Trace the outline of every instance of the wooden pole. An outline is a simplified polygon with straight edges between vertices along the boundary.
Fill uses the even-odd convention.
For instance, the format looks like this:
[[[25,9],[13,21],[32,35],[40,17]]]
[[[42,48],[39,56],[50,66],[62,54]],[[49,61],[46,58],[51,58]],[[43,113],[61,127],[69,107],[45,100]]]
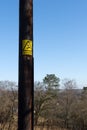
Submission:
[[[34,67],[33,62],[33,0],[20,0],[19,6],[19,74],[18,91],[18,130],[33,130],[33,95],[34,77],[33,71]]]

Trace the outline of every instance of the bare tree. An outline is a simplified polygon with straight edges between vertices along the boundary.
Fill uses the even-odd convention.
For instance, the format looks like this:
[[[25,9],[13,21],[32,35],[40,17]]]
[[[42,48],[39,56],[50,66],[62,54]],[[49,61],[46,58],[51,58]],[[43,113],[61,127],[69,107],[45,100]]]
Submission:
[[[9,81],[1,81],[0,84],[0,125],[1,125],[0,129],[3,130],[6,128],[8,130],[12,130],[13,125],[16,130],[17,126],[17,104],[18,100],[17,96],[18,98],[17,93],[17,86],[15,82]]]

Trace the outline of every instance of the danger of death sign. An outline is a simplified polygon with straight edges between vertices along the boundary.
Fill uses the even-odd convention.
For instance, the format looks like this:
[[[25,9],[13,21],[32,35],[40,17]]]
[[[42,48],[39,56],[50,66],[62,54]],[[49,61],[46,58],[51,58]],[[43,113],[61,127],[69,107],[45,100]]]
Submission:
[[[22,55],[32,55],[32,41],[30,40],[22,40]]]

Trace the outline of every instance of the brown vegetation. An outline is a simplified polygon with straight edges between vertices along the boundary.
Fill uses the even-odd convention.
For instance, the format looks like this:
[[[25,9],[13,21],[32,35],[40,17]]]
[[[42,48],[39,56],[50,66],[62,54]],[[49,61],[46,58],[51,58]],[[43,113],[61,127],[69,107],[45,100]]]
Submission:
[[[17,91],[16,84],[14,82],[6,81],[1,81],[0,84],[0,129],[3,130],[16,130],[17,126],[17,109],[18,111],[17,106],[18,99],[17,101],[17,94],[18,96]],[[16,91],[15,89],[16,87]]]
[[[34,99],[34,125],[35,125],[34,129],[37,130],[87,130],[87,87],[83,87],[83,89],[77,89],[77,87],[75,81],[71,80],[65,80],[62,85],[63,90],[58,88],[60,87],[59,82],[61,80],[54,75],[47,75],[44,79],[42,83],[38,82],[35,82]],[[17,125],[18,101],[18,96],[17,87],[15,83],[14,82],[6,81],[1,81],[0,84],[0,130],[17,130]]]

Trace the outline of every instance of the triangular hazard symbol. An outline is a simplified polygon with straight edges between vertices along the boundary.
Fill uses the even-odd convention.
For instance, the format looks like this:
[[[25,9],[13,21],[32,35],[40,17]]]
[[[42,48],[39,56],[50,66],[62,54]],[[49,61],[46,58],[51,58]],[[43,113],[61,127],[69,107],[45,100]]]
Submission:
[[[24,51],[32,50],[31,42],[27,41],[25,44],[25,46],[23,48]]]

